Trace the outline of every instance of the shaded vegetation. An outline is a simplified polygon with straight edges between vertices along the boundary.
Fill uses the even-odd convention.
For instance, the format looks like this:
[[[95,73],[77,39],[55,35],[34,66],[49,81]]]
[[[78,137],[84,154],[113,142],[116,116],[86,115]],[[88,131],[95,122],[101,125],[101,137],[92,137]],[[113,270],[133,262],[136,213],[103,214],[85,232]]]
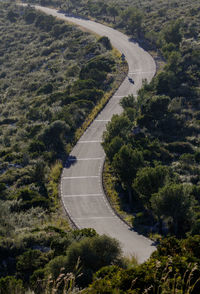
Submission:
[[[29,287],[36,293],[44,293],[49,287],[49,293],[55,290],[50,282],[50,275],[56,279],[62,270],[62,265],[65,260],[66,269],[65,273],[73,275],[77,262],[80,264],[82,276],[77,281],[78,286],[87,286],[92,278],[92,274],[102,266],[115,263],[119,264],[121,259],[121,250],[117,241],[105,236],[98,236],[95,231],[88,229],[77,231],[71,231],[67,222],[62,216],[58,195],[58,185],[64,161],[77,137],[77,131],[90,116],[95,107],[103,107],[102,99],[108,99],[111,91],[113,91],[115,80],[119,78],[116,72],[118,64],[109,42],[106,38],[99,39],[64,22],[38,12],[30,7],[24,8],[10,4],[0,3],[0,26],[1,30],[0,55],[0,109],[1,113],[0,122],[0,190],[1,194],[0,205],[0,293],[25,293]],[[105,255],[104,259],[98,260],[99,248]],[[56,284],[59,292],[64,285]]]
[[[199,79],[192,78],[199,75],[199,61],[200,52],[199,47],[188,43],[184,40],[179,40],[178,46],[166,54],[167,61],[163,71],[157,74],[149,85],[144,81],[143,88],[139,90],[137,100],[132,96],[125,97],[121,103],[125,111],[121,116],[115,115],[107,126],[107,130],[104,134],[104,141],[103,146],[112,167],[124,191],[124,200],[128,202],[134,213],[133,225],[144,232],[158,232],[162,234],[168,233],[183,237],[188,232],[200,233],[196,228],[198,223],[200,206],[198,193],[200,184],[198,155],[199,151],[199,124],[196,118],[199,111]],[[172,41],[162,37],[163,45],[160,49],[166,48],[166,42]]]
[[[122,30],[134,38],[139,39],[142,45],[154,50],[160,42],[160,33],[164,35],[168,43],[172,43],[168,47],[172,48],[173,41],[175,43],[180,39],[180,35],[177,30],[180,25],[171,26],[172,22],[179,20],[183,27],[184,37],[195,43],[198,41],[200,24],[199,18],[200,12],[199,0],[193,0],[189,2],[185,0],[162,1],[158,0],[127,0],[123,1],[119,0],[114,2],[111,0],[106,1],[102,0],[83,0],[79,1],[63,0],[37,0],[33,3],[39,3],[42,5],[53,6],[66,13],[96,19],[101,22],[107,23],[118,29]],[[168,25],[170,29],[166,29]]]
[[[180,241],[172,237],[162,240],[157,250],[146,263],[127,269],[123,269],[117,266],[105,267],[103,268],[95,274],[93,283],[90,286],[84,293],[132,293],[136,294],[143,293],[188,293],[192,294],[199,293],[200,277],[200,268],[199,249],[200,240],[198,235],[184,240]]]
[[[1,42],[0,103],[1,114],[0,151],[1,158],[0,173],[0,180],[2,184],[2,197],[9,200],[16,199],[21,201],[17,209],[22,210],[37,206],[48,208],[52,207],[52,201],[55,197],[49,177],[56,160],[63,160],[66,156],[69,148],[74,141],[76,131],[83,123],[99,100],[112,88],[114,77],[112,73],[115,69],[115,62],[111,53],[107,52],[103,44],[92,36],[79,30],[74,27],[63,22],[37,12],[32,8],[15,7],[8,4],[1,4]],[[61,167],[59,161],[57,161],[57,165]]]
[[[199,293],[200,279],[200,177],[199,163],[200,159],[199,139],[200,105],[199,79],[200,55],[199,39],[200,23],[200,5],[198,0],[188,1],[131,0],[113,2],[109,1],[41,0],[36,3],[58,7],[64,12],[97,19],[127,33],[133,41],[137,39],[146,49],[159,50],[166,63],[163,71],[159,72],[149,85],[145,81],[136,101],[132,94],[121,101],[125,113],[113,117],[106,130],[103,144],[109,163],[107,170],[111,170],[115,193],[120,195],[121,203],[133,217],[133,226],[140,232],[153,235],[160,243],[157,250],[145,264],[138,265],[134,262],[122,259],[119,245],[116,241],[105,236],[98,236],[93,230],[87,229],[68,232],[66,223],[55,213],[49,217],[45,210],[54,210],[57,204],[57,185],[63,161],[74,139],[77,128],[82,124],[95,105],[112,86],[115,63],[111,54],[111,45],[105,37],[97,39],[49,16],[45,16],[29,8],[25,9],[0,3],[0,26],[2,31],[0,46],[0,107],[1,111],[0,126],[1,161],[0,242],[0,289],[2,293],[24,293],[29,286],[35,293],[80,291],[73,288],[75,283],[80,287],[85,287],[91,283],[84,293]],[[161,239],[161,235],[176,235],[179,239],[173,237]]]

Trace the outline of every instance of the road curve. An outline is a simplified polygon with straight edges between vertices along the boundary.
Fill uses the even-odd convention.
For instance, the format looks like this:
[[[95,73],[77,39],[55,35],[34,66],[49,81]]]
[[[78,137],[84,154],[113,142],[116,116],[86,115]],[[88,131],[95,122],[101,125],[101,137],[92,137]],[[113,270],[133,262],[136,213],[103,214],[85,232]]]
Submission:
[[[112,45],[125,55],[129,68],[128,76],[134,80],[134,84],[130,84],[127,77],[104,109],[99,114],[80,139],[72,151],[64,169],[63,170],[60,184],[62,201],[67,212],[78,228],[93,228],[100,234],[106,234],[119,240],[121,244],[124,255],[129,256],[135,256],[140,264],[147,259],[155,249],[152,243],[152,241],[132,230],[122,221],[115,215],[108,202],[104,193],[102,185],[102,170],[105,158],[105,154],[101,145],[102,135],[107,123],[111,118],[113,114],[119,114],[123,111],[119,104],[120,99],[124,96],[131,94],[137,95],[137,90],[141,88],[143,79],[151,80],[155,73],[156,67],[153,58],[136,43],[130,42],[127,36],[122,33],[104,25],[88,20],[66,16],[53,9],[39,6],[35,6],[35,8],[64,20],[72,22],[98,34],[106,36],[110,39]]]

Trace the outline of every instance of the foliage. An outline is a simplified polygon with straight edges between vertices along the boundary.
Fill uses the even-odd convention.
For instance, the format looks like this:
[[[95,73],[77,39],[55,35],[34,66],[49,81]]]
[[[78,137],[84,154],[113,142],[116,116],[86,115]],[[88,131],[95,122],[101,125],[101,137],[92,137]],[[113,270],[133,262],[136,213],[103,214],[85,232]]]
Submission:
[[[120,258],[121,250],[117,241],[104,235],[102,236],[95,236],[91,238],[85,238],[78,242],[74,242],[68,247],[66,252],[66,256],[59,256],[50,261],[47,267],[47,272],[51,274],[54,279],[58,276],[62,267],[64,270],[64,272],[73,272],[79,259],[80,259],[80,267],[81,275],[77,279],[77,284],[82,287],[88,285],[92,278],[92,274],[103,266],[109,265],[113,263],[118,263]]]
[[[38,279],[48,280],[45,270],[55,261],[58,270],[54,280],[49,279],[49,283],[53,283],[53,290],[58,290],[60,281],[74,284],[74,275],[69,273],[64,276],[59,271],[64,261],[70,272],[82,253],[84,282],[91,281],[92,273],[105,264],[118,263],[110,252],[106,247],[104,263],[98,258],[102,253],[96,249],[105,245],[94,232],[82,232],[70,233],[53,226],[45,226],[49,221],[44,210],[35,206],[51,207],[58,194],[56,182],[59,178],[61,165],[56,160],[62,160],[66,154],[66,139],[69,147],[98,112],[100,105],[91,113],[95,105],[112,86],[112,79],[107,79],[115,67],[113,59],[106,51],[111,49],[108,40],[103,38],[97,41],[87,34],[51,17],[40,14],[30,8],[24,9],[1,3],[1,65],[0,76],[1,128],[0,137],[1,151],[1,200],[0,230],[3,237],[0,241],[1,270],[2,276],[0,286],[9,285],[11,294],[13,288],[19,293],[24,291],[21,280],[16,279],[16,269],[21,278],[29,284],[31,276],[33,289]],[[103,146],[110,161],[114,178],[120,181],[122,194],[129,193],[129,203],[136,216],[151,230],[165,234],[176,234],[180,236],[200,233],[199,192],[199,77],[199,0],[187,1],[132,0],[122,1],[118,0],[114,7],[113,1],[90,1],[37,0],[40,4],[60,7],[70,13],[96,18],[128,33],[133,41],[136,37],[142,45],[152,49],[159,48],[166,61],[166,65],[148,86],[146,82],[139,92],[137,101],[131,97],[126,97],[121,103],[125,111],[121,116],[114,116],[108,125],[105,133]],[[158,248],[149,261],[141,265],[126,269],[115,266],[104,268],[97,273],[93,282],[85,293],[199,293],[199,236],[191,236],[183,241],[172,238],[162,240]],[[59,135],[54,142],[51,137],[58,129]],[[83,124],[83,128],[76,131],[82,124],[90,112],[90,118]],[[34,262],[29,262],[34,255]],[[44,292],[45,286],[38,293]],[[64,258],[59,256],[65,252]],[[107,98],[101,105],[106,104]],[[38,269],[41,265],[45,269]]]
[[[138,92],[137,102],[131,95],[122,99],[121,104],[125,112],[119,116],[114,116],[105,130],[103,146],[115,177],[114,187],[121,185],[122,195],[129,194],[129,205],[134,215],[133,223],[135,227],[139,224],[143,227],[143,232],[156,232],[164,234],[170,233],[179,236],[184,236],[186,232],[199,232],[199,199],[196,192],[199,185],[199,177],[198,154],[199,136],[198,114],[199,108],[199,83],[196,79],[199,74],[198,62],[196,58],[200,52],[197,40],[194,36],[187,40],[188,36],[189,22],[175,17],[175,13],[180,15],[182,10],[180,1],[176,2],[175,10],[170,15],[163,9],[168,6],[168,11],[173,8],[169,4],[162,2],[162,10],[157,10],[158,2],[153,0],[155,7],[147,5],[147,1],[140,1],[140,9],[143,9],[143,15],[138,13],[141,18],[141,25],[138,32],[132,32],[130,28],[130,21],[139,5],[134,3],[128,8],[121,4],[120,18],[116,18],[116,26],[121,28],[141,41],[142,37],[146,36],[147,24],[151,23],[155,33],[150,42],[159,48],[166,60],[166,65],[153,79],[149,85],[145,80],[143,86]],[[140,154],[140,165],[136,160],[132,160],[133,154]],[[184,3],[184,9],[188,9],[187,20],[191,19],[189,15],[189,9]],[[198,6],[196,2],[192,1],[194,8]],[[180,211],[184,212],[182,216],[178,215]],[[119,199],[126,199],[126,196]],[[144,13],[148,11],[148,16]],[[196,203],[193,198],[197,199]]]
[[[107,91],[111,91],[113,84],[112,74],[115,69],[115,63],[112,53],[107,53],[105,45],[94,37],[50,16],[37,12],[31,7],[23,8],[1,3],[1,23],[3,38],[1,44],[1,54],[0,92],[1,100],[0,109],[2,109],[1,123],[2,127],[0,136],[1,152],[1,173],[0,180],[6,187],[1,197],[8,198],[21,198],[11,193],[14,188],[16,194],[25,186],[30,190],[26,198],[22,199],[21,209],[27,209],[32,206],[41,206],[52,209],[58,194],[57,187],[58,178],[53,182],[48,175],[50,171],[49,166],[55,163],[55,161],[65,159],[69,150],[68,146],[72,145],[76,137],[75,133],[90,113],[94,107],[101,99]],[[106,79],[109,72],[110,80]],[[88,78],[82,78],[88,74]]]
[[[105,104],[122,78],[123,73],[116,73],[116,53],[112,50],[109,39],[103,38],[98,40],[93,36],[59,20],[36,11],[31,7],[22,7],[7,3],[0,3],[0,23],[2,35],[0,46],[1,55],[0,86],[1,131],[0,136],[0,189],[1,193],[0,210],[0,253],[1,291],[7,282],[9,293],[24,293],[30,287],[35,291],[41,293],[45,291],[46,283],[45,269],[48,263],[63,254],[72,243],[77,244],[86,238],[91,239],[98,234],[91,229],[69,232],[67,221],[63,220],[58,201],[58,184],[62,169],[62,163],[77,138],[78,129],[88,123]],[[37,288],[38,279],[45,280],[41,287]],[[70,272],[66,278],[71,284]]]
[[[157,194],[153,194],[151,200],[152,208],[156,215],[160,218],[162,217],[168,219],[168,221],[171,221],[173,227],[173,231],[175,235],[183,235],[186,230],[191,226],[193,213],[192,208],[194,201],[193,197],[190,194],[189,187],[178,184],[169,184],[161,188]]]
[[[103,186],[106,192],[107,197],[110,203],[110,204],[117,214],[121,216],[131,227],[132,223],[133,217],[129,214],[129,210],[126,211],[127,206],[125,205],[123,201],[123,197],[120,190],[118,186],[118,182],[116,180],[116,176],[113,169],[110,164],[108,160],[106,160],[104,165],[103,174]]]
[[[124,269],[117,267],[106,267],[97,272],[93,282],[85,292],[86,293],[145,293],[186,293],[195,294],[199,292],[200,274],[200,261],[198,252],[196,250],[199,249],[199,236],[196,236],[180,241],[174,238],[168,238],[162,241],[157,250],[147,262],[141,265],[137,265],[131,269]],[[194,245],[195,250],[190,250]]]
[[[5,294],[9,294],[7,293],[13,294],[17,293],[21,294],[25,294],[25,290],[23,286],[22,281],[11,276],[6,276],[8,277],[2,278],[0,280],[0,293]]]
[[[198,38],[199,26],[199,0],[193,0],[189,3],[185,0],[170,1],[148,0],[127,0],[125,1],[117,0],[114,4],[112,0],[105,1],[103,0],[97,0],[93,1],[89,0],[74,1],[68,0],[67,3],[63,0],[48,1],[38,0],[35,2],[44,5],[49,5],[61,8],[68,13],[73,13],[79,16],[87,18],[95,18],[100,21],[121,29],[132,36],[130,37],[138,38],[142,45],[155,49],[155,45],[159,45],[164,42],[168,45],[177,47],[182,38],[188,38],[195,43]]]
[[[144,206],[148,208],[149,207],[150,199],[151,195],[159,191],[159,189],[165,185],[170,179],[168,178],[170,177],[168,168],[164,166],[159,166],[159,165],[155,167],[145,167],[139,170],[137,173],[133,183],[133,187],[134,191],[136,191],[138,195],[142,200],[144,202]]]

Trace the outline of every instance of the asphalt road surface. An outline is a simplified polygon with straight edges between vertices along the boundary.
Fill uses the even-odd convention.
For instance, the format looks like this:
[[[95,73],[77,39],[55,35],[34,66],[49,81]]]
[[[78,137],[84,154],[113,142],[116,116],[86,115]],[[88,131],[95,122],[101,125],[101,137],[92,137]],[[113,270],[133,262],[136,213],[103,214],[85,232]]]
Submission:
[[[151,56],[146,52],[136,43],[130,42],[127,36],[107,26],[88,20],[83,20],[79,18],[69,17],[50,8],[35,6],[36,8],[46,13],[81,26],[99,35],[108,37],[114,47],[124,54],[129,66],[129,72],[127,77],[107,105],[99,114],[80,139],[72,151],[63,171],[61,179],[61,193],[62,201],[67,212],[78,228],[93,228],[100,234],[106,234],[120,241],[124,255],[129,256],[135,256],[140,263],[148,259],[151,254],[155,249],[152,243],[152,241],[132,230],[119,218],[115,215],[108,202],[104,193],[102,185],[102,171],[105,155],[101,145],[102,135],[106,125],[111,118],[113,114],[119,114],[123,111],[119,104],[121,98],[129,94],[137,95],[137,90],[141,88],[143,79],[151,80],[155,73],[156,69],[155,63]],[[133,79],[134,84],[129,81],[128,77]]]

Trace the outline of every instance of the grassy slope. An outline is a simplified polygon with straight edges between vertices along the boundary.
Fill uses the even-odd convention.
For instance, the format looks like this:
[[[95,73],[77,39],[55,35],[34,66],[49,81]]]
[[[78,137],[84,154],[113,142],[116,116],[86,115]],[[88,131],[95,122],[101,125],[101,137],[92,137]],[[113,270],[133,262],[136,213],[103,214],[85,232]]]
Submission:
[[[41,166],[41,161],[46,162],[49,166],[58,158],[62,159],[65,150],[56,150],[48,141],[45,147],[40,136],[47,127],[57,120],[63,121],[67,127],[66,139],[69,144],[73,142],[75,133],[97,103],[99,98],[104,92],[108,94],[113,88],[113,83],[116,79],[115,66],[113,60],[112,53],[106,51],[105,47],[92,36],[73,27],[54,20],[50,17],[43,17],[46,24],[46,30],[39,23],[39,18],[43,16],[38,13],[32,23],[26,22],[26,15],[36,12],[25,11],[21,8],[14,9],[17,14],[8,18],[9,7],[1,5],[1,54],[0,58],[1,64],[0,80],[1,114],[0,120],[1,128],[0,138],[1,168],[1,181],[5,183],[11,192],[25,185],[33,185],[33,189],[38,189],[38,180],[33,178],[34,168],[39,165],[42,173],[48,171],[47,165]],[[87,86],[73,83],[79,79],[80,70],[95,56],[101,58],[103,54],[111,63],[113,73],[105,74],[103,85],[92,85],[93,93],[87,93]]]
[[[52,240],[58,240],[64,236],[68,239],[69,226],[59,209],[58,196],[58,183],[63,161],[71,147],[97,112],[104,104],[123,79],[126,66],[122,64],[115,50],[107,50],[100,40],[88,33],[81,31],[75,27],[42,14],[31,9],[26,9],[8,4],[0,3],[0,28],[1,32],[0,41],[0,109],[1,113],[0,120],[0,184],[1,198],[0,205],[1,209],[0,218],[0,268],[3,276],[10,275],[16,275],[16,263],[19,256],[35,246],[44,247],[51,247]],[[46,255],[44,264],[53,258],[52,253]],[[22,269],[20,276],[25,282],[23,274],[26,270]],[[63,246],[68,246],[70,242],[64,240]],[[116,72],[116,68],[121,68],[120,73]],[[41,267],[36,264],[35,269]],[[80,239],[78,236],[74,240]]]

